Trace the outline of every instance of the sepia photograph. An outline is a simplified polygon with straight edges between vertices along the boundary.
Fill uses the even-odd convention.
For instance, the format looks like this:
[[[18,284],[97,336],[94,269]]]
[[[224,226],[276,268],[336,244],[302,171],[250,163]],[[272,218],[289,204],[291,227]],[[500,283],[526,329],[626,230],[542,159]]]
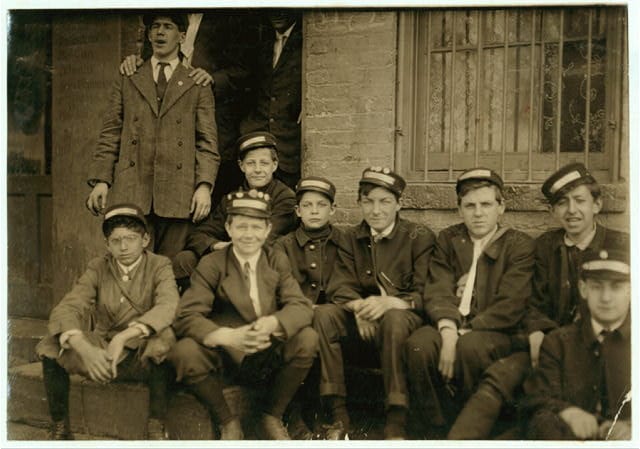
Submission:
[[[606,447],[632,447],[640,432],[632,424],[632,318],[639,308],[632,302],[632,193],[638,186],[631,146],[636,140],[637,51],[633,42],[634,7],[624,2],[450,2],[393,4],[223,3],[169,5],[159,0],[157,4],[10,6],[5,10],[6,150],[6,338],[4,443],[8,447],[42,447],[64,439],[68,445],[162,447],[209,443],[228,447],[241,441],[295,440],[295,446],[383,444],[393,447],[454,447],[464,441],[507,447],[553,443],[579,448],[586,441],[610,442]]]

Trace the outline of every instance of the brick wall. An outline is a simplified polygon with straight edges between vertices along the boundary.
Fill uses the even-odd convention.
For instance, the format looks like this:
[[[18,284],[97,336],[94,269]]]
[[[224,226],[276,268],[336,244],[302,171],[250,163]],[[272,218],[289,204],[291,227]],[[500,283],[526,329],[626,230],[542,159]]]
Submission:
[[[356,203],[357,182],[363,169],[371,165],[394,167],[395,151],[397,44],[398,13],[391,11],[315,11],[304,14],[303,82],[303,173],[327,176],[337,185],[338,212],[335,221],[339,223],[355,222],[361,219]],[[452,184],[437,184],[428,186],[412,185],[408,187],[403,200],[403,216],[413,220],[428,223],[435,232],[459,220],[455,207],[455,194]],[[506,190],[508,212],[502,221],[534,236],[556,225],[544,204],[538,185],[514,185]],[[629,230],[628,188],[626,184],[604,186],[605,208],[600,217],[601,223],[616,229]],[[623,163],[628,157],[628,149],[622,155]]]

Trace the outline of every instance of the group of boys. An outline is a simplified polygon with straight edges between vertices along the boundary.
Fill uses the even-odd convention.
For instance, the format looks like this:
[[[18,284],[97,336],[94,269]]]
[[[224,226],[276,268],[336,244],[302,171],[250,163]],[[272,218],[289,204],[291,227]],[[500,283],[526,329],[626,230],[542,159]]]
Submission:
[[[207,407],[221,439],[239,440],[245,436],[240,420],[222,394],[228,382],[261,386],[264,393],[257,405],[256,438],[277,439],[309,436],[304,420],[290,413],[288,428],[283,419],[287,408],[313,406],[319,394],[326,417],[323,438],[346,439],[352,427],[348,410],[344,365],[356,361],[344,348],[349,345],[377,352],[385,388],[385,439],[405,439],[409,410],[415,413],[419,427],[453,439],[490,437],[504,404],[520,403],[528,437],[558,439],[630,438],[630,275],[627,235],[597,225],[595,218],[603,205],[599,185],[582,163],[563,166],[544,183],[542,190],[562,228],[544,233],[536,240],[498,223],[505,210],[502,178],[491,169],[475,168],[464,171],[455,182],[461,223],[443,229],[437,238],[428,227],[399,218],[405,180],[389,168],[369,167],[361,173],[357,201],[363,216],[362,223],[342,230],[329,223],[336,209],[336,188],[330,180],[315,176],[300,179],[294,192],[273,176],[278,167],[278,141],[268,132],[247,133],[238,140],[238,164],[245,177],[243,187],[225,196],[212,212],[210,196],[216,173],[215,134],[206,123],[211,91],[198,86],[176,65],[163,92],[164,55],[179,42],[181,36],[170,17],[156,16],[151,23],[149,38],[155,53],[150,63],[118,84],[89,179],[94,188],[87,202],[92,211],[104,213],[103,232],[109,254],[93,260],[73,288],[51,312],[48,336],[38,347],[51,414],[53,439],[72,439],[69,421],[69,373],[77,373],[101,383],[130,378],[148,382],[150,393],[148,439],[168,439],[165,422],[170,382],[180,381]],[[160,134],[167,147],[147,148],[149,128]],[[152,237],[161,241],[173,260],[148,250]],[[303,384],[308,402],[295,396]]]

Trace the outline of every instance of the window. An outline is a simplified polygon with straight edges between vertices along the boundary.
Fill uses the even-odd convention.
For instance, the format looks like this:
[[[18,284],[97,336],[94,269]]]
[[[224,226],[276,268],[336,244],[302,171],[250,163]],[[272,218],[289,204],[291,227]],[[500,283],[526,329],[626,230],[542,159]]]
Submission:
[[[540,183],[558,167],[572,161],[584,161],[597,178],[605,182],[616,181],[619,175],[624,81],[626,74],[626,9],[619,7],[423,10],[401,14],[399,41],[399,84],[397,165],[410,181],[452,182],[462,170],[478,165],[490,167],[500,173],[507,182]]]

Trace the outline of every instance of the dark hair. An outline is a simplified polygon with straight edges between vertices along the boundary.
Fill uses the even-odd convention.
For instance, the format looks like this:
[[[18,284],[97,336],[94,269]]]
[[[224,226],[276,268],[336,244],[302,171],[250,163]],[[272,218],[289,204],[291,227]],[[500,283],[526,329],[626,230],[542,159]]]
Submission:
[[[146,28],[148,33],[154,21],[159,17],[168,18],[175,24],[180,32],[186,32],[188,27],[188,18],[186,14],[181,14],[176,12],[172,10],[154,10],[153,12],[147,13],[143,15],[143,22]]]
[[[147,233],[147,232],[143,224],[138,220],[134,218],[127,216],[118,215],[103,222],[103,226],[102,227],[105,238],[108,238],[113,232],[117,228],[123,227],[136,232],[143,236]]]
[[[584,181],[575,183],[568,188],[561,190],[558,194],[554,196],[555,200],[556,201],[550,202],[550,205],[553,206],[559,202],[564,196],[573,190],[582,185],[586,186],[590,192],[594,200],[598,200],[602,194],[601,186],[597,181],[593,180],[585,179]]]
[[[265,149],[269,149],[271,154],[271,157],[274,162],[278,162],[279,160],[277,154],[277,150],[274,148],[270,146],[265,146],[263,147],[258,147],[252,148],[241,153],[238,158],[239,161],[244,161],[244,160],[249,153],[256,150]]]
[[[461,203],[461,199],[465,196],[470,192],[484,187],[493,187],[496,194],[496,199],[498,203],[502,204],[504,200],[502,189],[501,189],[495,184],[486,180],[481,180],[472,179],[463,182],[460,186],[459,192],[457,196],[457,201],[458,207]]]
[[[371,191],[376,188],[380,188],[384,189],[393,194],[397,202],[400,202],[400,195],[393,191],[382,186],[377,185],[368,183],[363,183],[359,185],[358,194],[358,201],[360,201],[363,196],[368,196]]]

